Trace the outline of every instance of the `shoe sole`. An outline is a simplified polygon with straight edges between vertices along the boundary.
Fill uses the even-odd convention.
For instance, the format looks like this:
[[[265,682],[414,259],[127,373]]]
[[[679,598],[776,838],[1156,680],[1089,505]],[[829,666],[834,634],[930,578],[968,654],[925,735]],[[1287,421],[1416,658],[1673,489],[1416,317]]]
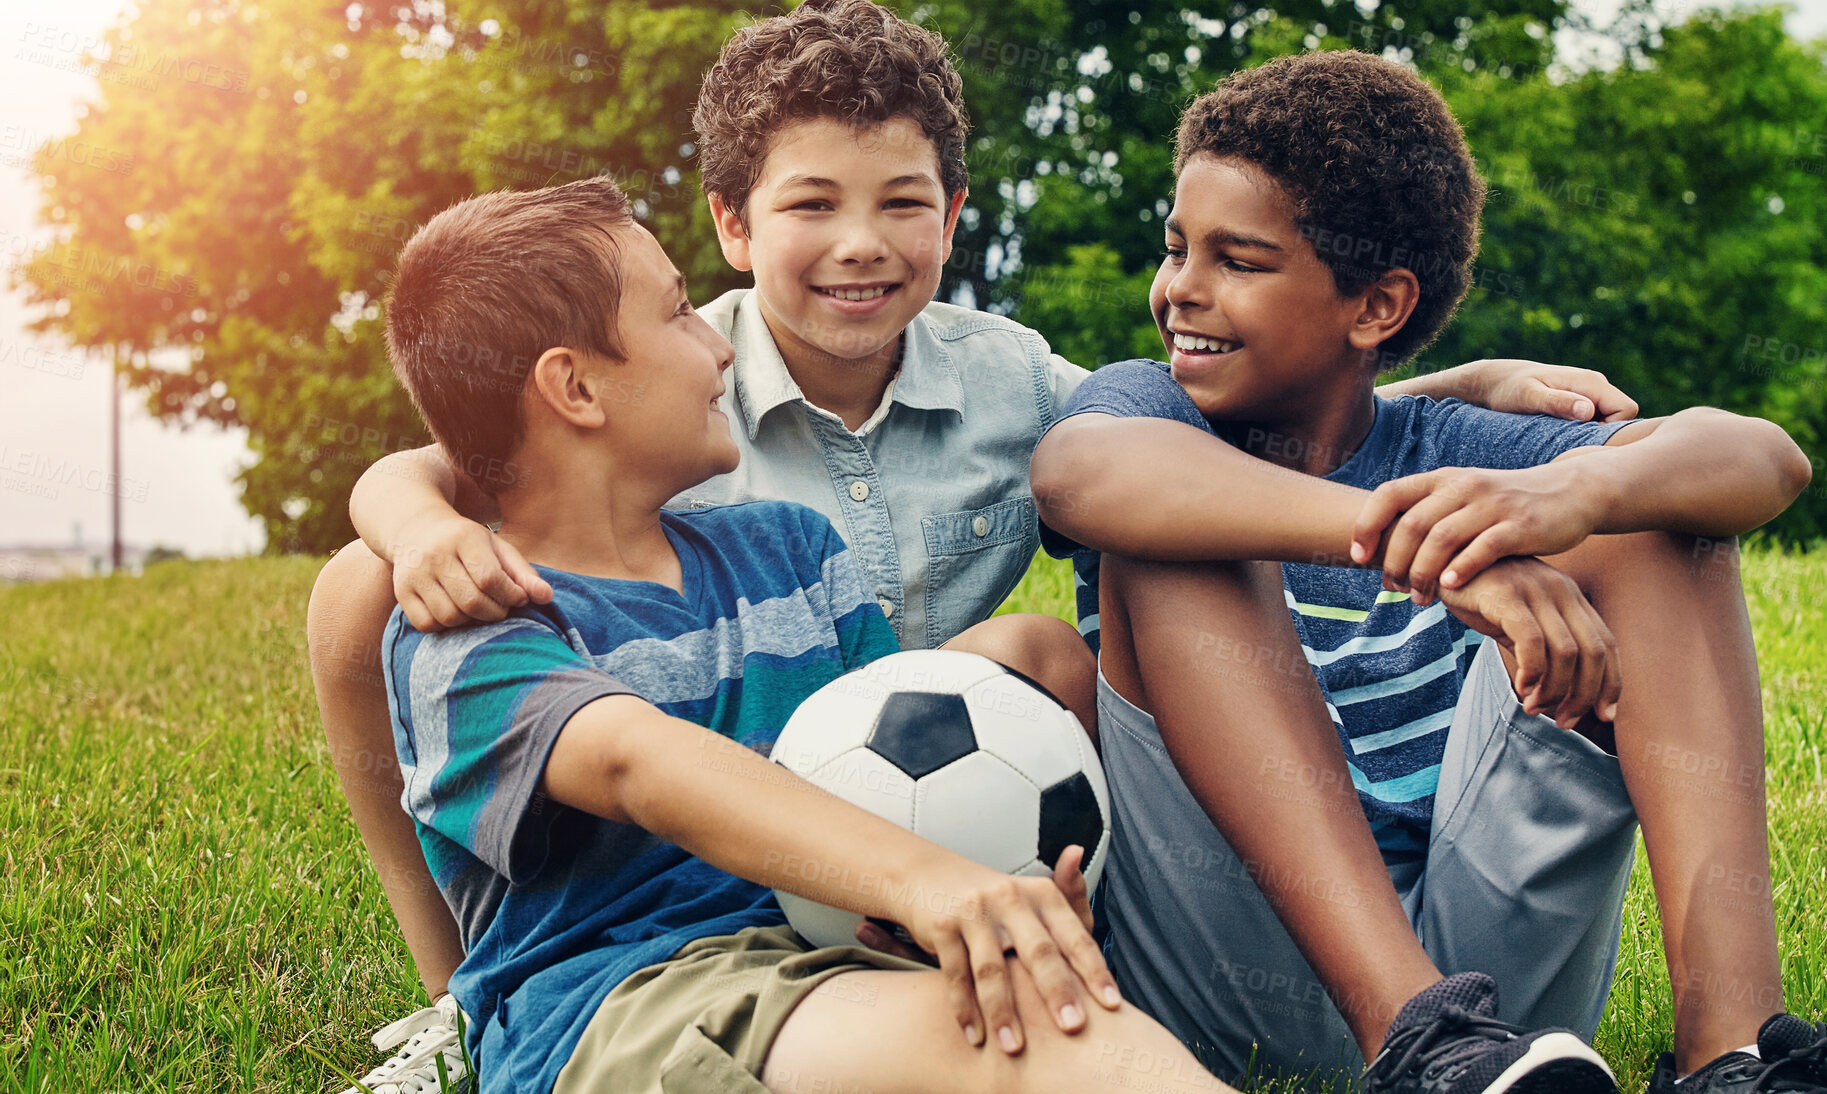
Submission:
[[[1485,1088],[1484,1094],[1619,1094],[1615,1078],[1601,1057],[1574,1034],[1560,1032],[1551,1032],[1538,1037],[1524,1054]]]

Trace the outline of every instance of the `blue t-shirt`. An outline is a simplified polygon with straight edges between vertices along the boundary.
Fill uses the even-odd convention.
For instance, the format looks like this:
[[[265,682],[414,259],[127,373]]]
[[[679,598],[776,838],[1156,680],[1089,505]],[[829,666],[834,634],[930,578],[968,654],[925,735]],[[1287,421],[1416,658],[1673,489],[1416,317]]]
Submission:
[[[785,502],[757,502],[660,516],[683,569],[683,592],[659,583],[591,577],[540,567],[555,592],[551,605],[518,609],[504,621],[429,635],[417,632],[397,610],[386,631],[384,666],[407,807],[415,822],[431,872],[459,921],[467,955],[449,985],[472,1020],[469,1043],[484,1091],[548,1091],[607,992],[631,973],[663,960],[693,939],[785,922],[770,890],[722,871],[633,825],[609,822],[552,801],[537,790],[548,754],[566,721],[591,700],[632,690],[661,709],[765,754],[798,703],[830,679],[897,649],[891,630],[843,541],[821,515]]]
[[[1380,570],[1284,563],[1284,591],[1307,659],[1314,668],[1345,749],[1349,771],[1386,860],[1393,864],[1424,856],[1446,735],[1464,679],[1481,638],[1437,602],[1425,607],[1382,589]],[[1369,490],[1387,481],[1444,467],[1523,468],[1545,463],[1575,447],[1602,444],[1625,423],[1577,423],[1549,417],[1498,413],[1454,400],[1402,397],[1377,400],[1374,424],[1356,453],[1326,479]],[[1090,413],[1170,419],[1217,434],[1164,362],[1126,361],[1102,367],[1076,391],[1061,418]],[[1042,537],[1055,556],[1073,553],[1080,628],[1095,651],[1098,637],[1098,557],[1047,529]]]

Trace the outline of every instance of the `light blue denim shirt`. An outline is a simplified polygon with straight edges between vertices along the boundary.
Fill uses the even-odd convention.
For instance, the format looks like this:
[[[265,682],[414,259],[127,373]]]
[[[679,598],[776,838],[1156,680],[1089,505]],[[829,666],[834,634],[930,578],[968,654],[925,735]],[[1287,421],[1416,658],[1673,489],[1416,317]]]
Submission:
[[[838,416],[806,402],[779,353],[751,289],[728,292],[699,311],[735,348],[721,403],[742,457],[739,467],[673,498],[669,507],[686,508],[759,499],[787,499],[825,514],[851,547],[904,649],[934,647],[992,614],[1022,577],[1039,544],[1037,513],[1030,489],[1029,461],[1040,438],[1088,372],[1055,355],[1038,333],[1000,316],[941,303],[930,304],[908,325],[901,369],[872,417],[853,433]]]

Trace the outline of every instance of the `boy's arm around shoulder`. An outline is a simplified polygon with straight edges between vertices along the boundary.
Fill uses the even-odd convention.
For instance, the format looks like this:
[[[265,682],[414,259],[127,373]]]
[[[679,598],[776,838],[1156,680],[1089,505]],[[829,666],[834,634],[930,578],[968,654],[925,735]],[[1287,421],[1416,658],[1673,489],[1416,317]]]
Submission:
[[[397,546],[413,526],[428,519],[466,518],[482,524],[501,519],[498,504],[466,476],[458,473],[441,445],[391,452],[365,470],[352,491],[349,504],[350,517],[362,539],[377,556],[392,562]]]
[[[466,475],[459,473],[439,444],[388,454],[364,472],[352,492],[349,505],[352,523],[370,550],[391,565],[395,597],[414,627],[427,633],[475,622],[494,622],[505,618],[509,610],[526,602],[550,603],[551,589],[516,550],[482,525],[500,518],[499,505]]]
[[[1598,371],[1519,359],[1483,359],[1377,387],[1377,394],[1388,399],[1403,395],[1423,396],[1439,400],[1457,398],[1472,405],[1507,413],[1548,415],[1569,420],[1611,422],[1635,419],[1639,405]]]

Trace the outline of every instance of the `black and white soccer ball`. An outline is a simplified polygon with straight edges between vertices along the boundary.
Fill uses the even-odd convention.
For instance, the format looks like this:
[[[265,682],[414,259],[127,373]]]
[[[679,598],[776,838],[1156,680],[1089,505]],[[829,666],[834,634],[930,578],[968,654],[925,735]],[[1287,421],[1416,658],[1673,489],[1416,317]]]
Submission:
[[[1090,740],[1077,719],[1034,681],[983,656],[955,651],[925,650],[892,654],[829,682],[799,705],[773,747],[771,759],[829,792],[988,867],[1016,875],[1049,876],[1066,847],[1084,846],[1083,868],[1088,888],[1096,887],[1109,843],[1108,787]],[[817,946],[852,945],[860,916],[776,890],[791,926]],[[826,880],[860,888],[884,885],[880,877],[850,869]],[[828,871],[826,864],[784,862],[787,873]],[[944,894],[890,894],[900,900],[945,900]]]

